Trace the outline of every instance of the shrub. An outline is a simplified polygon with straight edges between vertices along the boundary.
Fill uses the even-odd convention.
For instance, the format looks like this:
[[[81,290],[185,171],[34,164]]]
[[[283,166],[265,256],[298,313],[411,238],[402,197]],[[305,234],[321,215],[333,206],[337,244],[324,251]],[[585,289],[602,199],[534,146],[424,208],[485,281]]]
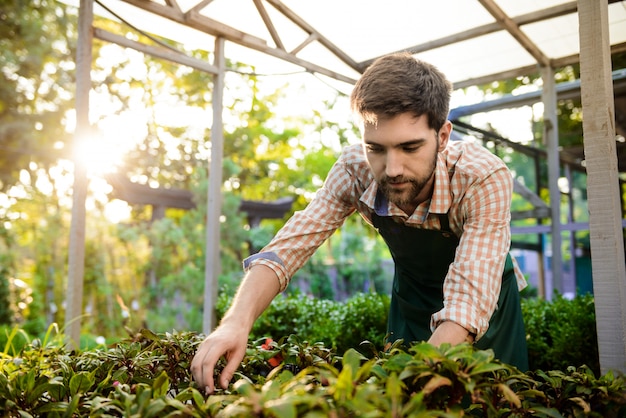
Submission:
[[[256,322],[251,333],[251,340],[271,337],[277,340],[295,333],[311,342],[321,342],[341,353],[352,347],[363,351],[369,348],[359,346],[365,340],[377,346],[383,346],[386,335],[386,325],[390,300],[387,295],[372,293],[356,294],[344,302],[331,301],[313,298],[297,292],[291,295],[279,295]],[[522,298],[522,312],[526,326],[530,370],[564,370],[569,366],[587,366],[598,376],[600,371],[593,295],[586,294],[570,300],[558,295],[551,301],[534,298]],[[221,294],[217,304],[218,318],[222,317],[231,300],[226,294]]]
[[[522,310],[525,322],[529,355],[530,370],[566,370],[569,365],[577,367],[586,365],[599,376],[600,372],[594,301],[592,294],[578,295],[572,300],[567,299],[561,295],[557,295],[551,302],[544,299],[523,299],[522,304]]]
[[[389,297],[381,294],[357,294],[344,302],[332,301],[310,297],[298,291],[290,295],[279,295],[256,321],[251,332],[250,339],[255,340],[267,337],[271,337],[277,340],[295,334],[311,342],[320,342],[340,352],[359,346],[364,341],[368,341],[379,346],[383,346],[386,333],[386,325],[389,306]],[[227,295],[221,295],[217,304],[218,319],[223,316],[231,300]]]

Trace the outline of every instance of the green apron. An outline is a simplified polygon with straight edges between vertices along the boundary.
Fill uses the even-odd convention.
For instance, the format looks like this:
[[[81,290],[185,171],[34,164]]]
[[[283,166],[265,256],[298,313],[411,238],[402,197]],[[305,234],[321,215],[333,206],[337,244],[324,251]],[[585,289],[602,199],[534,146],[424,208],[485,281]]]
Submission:
[[[389,216],[380,216],[374,213],[371,221],[387,243],[395,264],[395,271],[388,323],[389,342],[402,338],[406,343],[428,340],[432,333],[430,329],[431,316],[443,308],[443,285],[449,266],[453,261],[459,240],[450,229],[447,215],[440,215],[441,230],[432,230],[415,228],[396,222]],[[489,322],[489,328],[485,335],[476,342],[475,346],[480,349],[493,349],[497,358],[524,371],[528,371],[528,359],[525,330],[521,310],[519,293],[510,254],[506,260],[503,274],[501,290],[496,309]]]

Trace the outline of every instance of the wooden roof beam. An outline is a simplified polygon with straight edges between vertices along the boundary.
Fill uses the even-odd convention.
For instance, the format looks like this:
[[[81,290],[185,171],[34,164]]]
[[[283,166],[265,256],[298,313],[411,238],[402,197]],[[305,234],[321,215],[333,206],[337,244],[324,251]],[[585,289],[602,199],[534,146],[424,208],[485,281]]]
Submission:
[[[316,35],[319,42],[342,61],[354,70],[361,72],[361,68],[357,62],[355,61],[341,49],[321,34],[307,22],[286,6],[279,0],[265,0],[277,10],[307,33]]]
[[[156,3],[152,1],[144,0],[123,0],[123,1],[141,9],[148,11],[160,16],[195,29],[213,36],[222,37],[229,41],[251,49],[259,51],[302,67],[309,71],[318,73],[353,85],[357,81],[352,78],[312,63],[294,56],[283,50],[271,47],[262,39],[236,29],[201,14],[194,8],[185,13],[178,13],[173,8]]]
[[[529,37],[522,31],[520,29],[519,25],[512,19],[498,6],[494,0],[478,0],[483,6],[509,34],[515,38],[519,44],[523,46],[536,61],[542,66],[547,67],[551,67],[550,59],[541,51],[535,43],[531,41]]]
[[[274,42],[278,49],[285,50],[284,44],[282,42],[278,33],[265,8],[260,0],[253,0],[255,6]]]
[[[502,30],[502,26],[498,22],[494,22],[473,28],[424,43],[412,46],[395,52],[409,52],[412,54],[416,54],[430,50],[475,38]],[[518,26],[529,24],[573,13],[577,11],[577,3],[575,2],[566,3],[526,14],[511,18]],[[358,63],[363,68],[369,66],[376,58],[374,58]],[[618,0],[609,0],[613,2]]]
[[[167,49],[144,44],[127,38],[123,36],[111,33],[100,28],[93,27],[93,36],[101,40],[117,44],[124,47],[133,49],[146,54],[180,64],[204,72],[212,74],[217,74],[218,70],[215,66],[207,62]]]
[[[538,72],[539,70],[536,65],[530,65],[532,66],[520,67],[520,68],[469,79],[454,83],[454,89],[458,89],[490,83],[496,81],[514,78],[524,76]],[[570,65],[577,64],[579,61],[579,54],[574,54],[572,55],[551,60],[554,69]],[[611,45],[611,55],[626,52],[626,43]]]

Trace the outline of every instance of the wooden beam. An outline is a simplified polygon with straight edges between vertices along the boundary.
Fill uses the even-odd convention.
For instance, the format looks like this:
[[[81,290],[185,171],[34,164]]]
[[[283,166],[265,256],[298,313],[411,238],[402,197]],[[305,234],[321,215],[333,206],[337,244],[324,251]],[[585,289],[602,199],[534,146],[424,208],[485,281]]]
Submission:
[[[442,47],[497,32],[503,29],[501,23],[495,22],[471,28],[470,29],[427,42],[412,46],[395,52],[402,52],[406,51],[415,54]],[[577,6],[575,0],[574,2],[566,3],[541,10],[511,18],[514,23],[518,26],[529,24],[549,19],[576,12]],[[377,57],[359,63],[360,68],[365,68],[371,64]]]
[[[303,42],[292,50],[291,49],[290,54],[295,55],[305,47],[313,42],[317,41],[319,39],[318,38],[317,34],[310,34]]]
[[[550,218],[550,208],[536,208],[531,210],[521,211],[515,211],[511,212],[511,220],[538,219]]]
[[[252,35],[247,35],[243,37],[233,36],[232,31],[227,30],[227,26],[207,17],[194,12],[187,15],[186,21],[188,25],[209,34],[213,34],[217,33],[221,36],[230,41],[238,44],[267,54],[283,60],[300,66],[310,71],[319,73],[341,81],[352,84],[356,83],[356,80],[299,58],[279,49],[270,47],[261,39],[262,43],[255,41],[251,42],[250,39],[260,39],[258,38],[247,38]],[[127,1],[136,1],[134,0],[124,0]]]
[[[202,0],[191,9],[189,10],[192,10],[196,12],[200,12],[202,10],[212,2],[214,1],[212,0]]]
[[[78,349],[80,345],[81,325],[83,314],[83,300],[85,253],[86,198],[88,185],[87,168],[84,162],[74,157],[74,176],[70,231],[69,236],[68,275],[66,295],[65,325],[64,331],[68,339],[67,344],[74,349]],[[81,0],[79,9],[78,26],[78,38],[76,54],[76,90],[75,99],[76,125],[73,140],[73,148],[79,148],[84,145],[91,130],[89,118],[91,81],[91,68],[93,44],[92,38],[93,6],[93,0]]]
[[[93,28],[94,37],[105,41],[117,44],[124,47],[130,48],[149,55],[193,68],[200,71],[212,74],[216,74],[218,70],[216,67],[208,63],[172,50],[169,50],[162,47],[157,47],[144,44],[104,30],[99,28]]]
[[[221,258],[220,254],[222,202],[222,192],[223,180],[222,176],[224,143],[223,110],[224,83],[226,66],[226,60],[224,50],[225,42],[224,38],[218,37],[215,42],[214,65],[220,70],[214,76],[212,98],[213,120],[211,130],[211,153],[209,171],[209,184],[207,197],[206,234],[204,306],[203,319],[203,332],[208,335],[217,325],[217,318],[215,309],[218,292],[218,279],[221,272]]]
[[[586,157],[588,202],[590,216],[590,236],[593,282],[601,373],[613,370],[626,373],[626,263],[624,251],[623,224],[615,139],[615,121],[611,69],[608,11],[607,0],[578,0],[580,49],[581,93],[583,109],[583,139]]]
[[[547,67],[551,66],[550,60],[524,32],[520,29],[519,25],[504,12],[497,4],[494,0],[478,0],[483,6],[497,21],[503,27],[518,41],[540,65]]]
[[[176,0],[165,0],[167,5],[173,9],[177,12],[181,12],[181,10]]]
[[[561,194],[558,185],[561,169],[559,149],[556,84],[555,80],[554,69],[548,66],[541,66],[541,76],[543,81],[542,96],[542,101],[544,105],[543,122],[543,142],[547,151],[548,185],[551,213],[551,234],[552,260],[551,264],[552,280],[552,289],[546,289],[546,297],[551,300],[554,289],[560,293],[564,293],[563,280],[563,270],[562,238],[560,226],[561,222]]]
[[[294,56],[283,50],[268,46],[265,40],[238,30],[213,19],[206,17],[193,8],[185,13],[179,13],[169,7],[147,0],[122,0],[125,2],[139,8],[216,37],[221,37],[229,41],[254,50],[267,54],[302,67],[309,71],[314,72],[351,84],[357,83],[355,79],[320,66]]]
[[[496,81],[505,80],[537,73],[539,72],[539,67],[536,65],[531,65],[498,73],[494,73],[479,77],[459,81],[454,83],[454,89],[459,89],[474,86],[487,84]],[[565,57],[557,58],[551,60],[553,68],[559,68],[579,63],[579,53]],[[611,45],[611,55],[626,52],[626,43]]]
[[[262,0],[253,0],[254,4],[271,36],[274,42],[279,49],[285,50],[285,48],[276,29],[267,12],[261,1]]]
[[[537,208],[548,209],[549,207],[538,195],[517,180],[514,180],[514,186],[513,191],[523,197],[527,201],[533,205],[533,207]]]
[[[279,0],[265,0],[299,27],[309,34],[315,33],[320,43],[347,65],[357,71],[361,72],[361,68],[358,63],[354,61],[351,57],[315,29],[303,19],[286,6]]]

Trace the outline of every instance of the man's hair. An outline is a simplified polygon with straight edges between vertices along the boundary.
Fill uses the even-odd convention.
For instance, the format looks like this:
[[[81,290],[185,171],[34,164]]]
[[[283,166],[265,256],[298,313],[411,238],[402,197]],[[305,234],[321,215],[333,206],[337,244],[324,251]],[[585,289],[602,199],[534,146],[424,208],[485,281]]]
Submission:
[[[409,112],[417,116],[426,115],[429,127],[438,131],[447,120],[452,86],[445,76],[435,66],[417,59],[408,53],[394,53],[377,59],[366,70],[356,84],[352,92],[350,100],[352,110],[358,114],[366,123],[376,124],[379,118],[390,118],[400,114]]]

